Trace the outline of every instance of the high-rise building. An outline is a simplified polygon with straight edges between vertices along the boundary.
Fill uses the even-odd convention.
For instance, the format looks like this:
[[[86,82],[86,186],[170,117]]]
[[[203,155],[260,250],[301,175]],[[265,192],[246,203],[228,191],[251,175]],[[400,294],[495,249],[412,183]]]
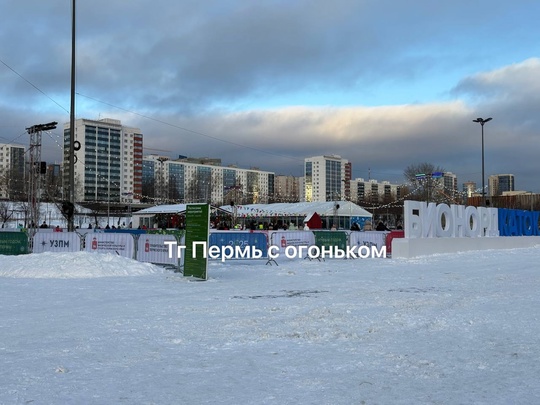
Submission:
[[[352,170],[350,162],[338,155],[326,155],[306,158],[304,162],[304,179],[305,201],[312,202],[318,202],[344,200],[346,199],[345,191],[346,187],[349,183]]]
[[[75,142],[77,146],[75,164],[75,201],[80,202],[138,202],[142,191],[142,181],[143,171],[142,162],[143,136],[139,128],[124,127],[119,120],[106,118],[98,120],[78,119],[75,123]],[[68,122],[64,127],[64,167],[63,174],[65,178],[64,184],[67,184],[69,153],[70,126]]]
[[[0,199],[19,199],[23,197],[25,185],[24,178],[25,162],[24,158],[25,154],[25,147],[20,145],[12,144],[0,144]]]
[[[505,192],[509,192],[514,191],[514,174],[499,174],[495,175],[491,175],[488,180],[489,186],[489,195],[492,196],[502,195],[504,191]]]
[[[186,159],[172,160],[167,157],[155,155],[148,155],[143,158],[143,198],[154,202],[171,203],[187,203],[208,202],[215,205],[265,203],[270,202],[274,196],[274,173],[254,169],[243,169],[235,167],[216,166],[216,160],[211,160],[211,164],[192,163],[198,159]]]

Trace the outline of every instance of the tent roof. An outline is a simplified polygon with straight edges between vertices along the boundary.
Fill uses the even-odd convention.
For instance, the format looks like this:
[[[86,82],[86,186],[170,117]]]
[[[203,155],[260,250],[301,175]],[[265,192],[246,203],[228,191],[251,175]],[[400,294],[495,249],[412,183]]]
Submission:
[[[236,207],[238,216],[257,216],[261,217],[284,216],[307,216],[316,212],[321,216],[333,216],[335,213],[335,204],[339,205],[337,212],[337,216],[369,217],[370,219],[373,215],[363,208],[349,201],[329,202],[310,202],[288,203],[260,204],[238,205]],[[159,205],[141,210],[133,213],[133,215],[144,215],[169,214],[185,212],[186,208],[186,204],[176,204],[172,205]],[[233,208],[229,205],[220,206],[221,210],[233,213]]]
[[[152,207],[146,208],[133,213],[133,215],[145,215],[166,214],[170,214],[184,212],[186,209],[186,204],[175,204],[171,205],[159,205]]]
[[[238,205],[237,206],[237,215],[248,215],[261,217],[268,216],[307,216],[316,212],[321,216],[332,216],[336,214],[340,216],[367,217],[371,218],[373,215],[363,208],[349,201],[331,201],[327,202],[310,202],[288,203]],[[220,207],[224,211],[232,212],[233,208],[229,205]],[[339,209],[335,212],[335,204],[339,205]]]

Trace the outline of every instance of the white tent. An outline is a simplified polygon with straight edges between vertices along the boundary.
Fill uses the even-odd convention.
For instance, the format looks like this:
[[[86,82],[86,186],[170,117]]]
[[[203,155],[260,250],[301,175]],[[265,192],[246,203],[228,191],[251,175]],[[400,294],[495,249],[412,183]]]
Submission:
[[[238,218],[273,218],[277,217],[286,218],[311,216],[315,212],[323,218],[344,217],[343,226],[350,226],[351,219],[371,219],[373,215],[363,208],[349,201],[331,201],[329,202],[310,202],[288,203],[260,204],[238,205],[234,206],[226,205],[219,207],[219,209],[225,211]],[[177,214],[185,212],[186,208],[186,204],[175,204],[173,205],[159,205],[141,210],[133,213],[133,227],[148,222],[147,225],[152,226],[154,225],[147,221],[157,214]]]
[[[288,203],[260,204],[236,205],[236,214],[238,217],[243,216],[267,217],[280,216],[307,216],[316,212],[322,217],[329,216],[372,218],[372,214],[363,208],[349,201],[332,201],[328,202],[310,202]],[[219,208],[223,210],[233,213],[234,209],[231,205],[226,205]]]

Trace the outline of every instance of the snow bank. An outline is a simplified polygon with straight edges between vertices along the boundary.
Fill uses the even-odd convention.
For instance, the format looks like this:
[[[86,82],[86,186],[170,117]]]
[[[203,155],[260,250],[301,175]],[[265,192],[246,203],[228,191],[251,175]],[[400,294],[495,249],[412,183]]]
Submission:
[[[161,268],[148,263],[143,263],[120,256],[115,255],[84,252],[68,253],[59,253],[45,252],[45,253],[11,256],[0,255],[0,277],[19,278],[87,278],[133,276],[147,275],[165,271]]]

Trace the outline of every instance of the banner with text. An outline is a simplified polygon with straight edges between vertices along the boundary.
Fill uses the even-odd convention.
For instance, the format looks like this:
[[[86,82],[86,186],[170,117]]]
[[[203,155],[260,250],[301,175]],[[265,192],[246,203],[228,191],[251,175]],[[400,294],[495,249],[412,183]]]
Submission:
[[[85,236],[85,251],[90,252],[105,253],[109,253],[131,258],[134,256],[134,240],[132,234],[122,233],[87,233]]]
[[[386,245],[386,237],[389,232],[375,231],[366,231],[362,232],[351,232],[349,236],[349,246],[366,246],[370,247],[375,246],[380,249]]]
[[[276,246],[280,249],[276,252],[280,255],[285,254],[286,248],[289,246],[293,246],[297,248],[301,246],[309,247],[310,246],[315,245],[315,237],[312,231],[276,231],[271,233],[270,241],[272,246]]]
[[[205,280],[207,279],[207,273],[208,261],[206,252],[198,251],[195,250],[198,243],[204,242],[204,246],[208,246],[209,238],[209,234],[210,212],[208,204],[188,204],[186,207],[186,222],[185,245],[186,246],[184,258],[183,271],[184,276],[199,278]]]
[[[312,231],[315,237],[315,245],[319,247],[337,247],[345,252],[347,245],[347,236],[346,232],[342,231]]]
[[[177,249],[172,249],[170,255],[168,245],[165,245],[165,241],[173,241],[178,242],[177,238],[173,235],[159,234],[146,234],[138,237],[136,257],[138,261],[159,264],[166,264],[176,266],[179,264],[178,258],[179,260]]]
[[[28,244],[28,237],[26,233],[18,231],[16,232],[0,232],[0,255],[14,255],[25,254],[29,253]]]
[[[37,232],[33,238],[33,253],[54,252],[77,252],[81,250],[81,240],[78,234],[74,232]]]
[[[243,251],[247,248],[250,249],[255,248],[262,252],[261,258],[268,258],[268,240],[265,232],[233,232],[225,231],[223,232],[217,231],[210,234],[209,245],[212,246],[220,246],[218,247],[229,246],[235,248],[235,256],[231,259],[239,259],[237,246]],[[222,256],[216,255],[216,259]]]

